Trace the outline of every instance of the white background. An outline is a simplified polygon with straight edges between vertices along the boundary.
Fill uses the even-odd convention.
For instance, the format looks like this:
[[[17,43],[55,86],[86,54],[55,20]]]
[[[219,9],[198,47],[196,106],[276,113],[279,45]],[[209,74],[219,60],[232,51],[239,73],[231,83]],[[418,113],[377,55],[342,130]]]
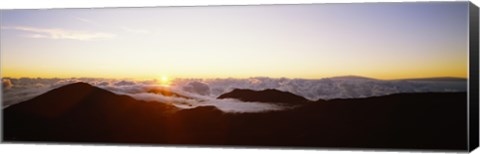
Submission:
[[[50,154],[57,153],[97,153],[101,154],[152,153],[209,154],[246,154],[256,154],[260,153],[265,154],[311,154],[316,153],[339,154],[360,154],[383,153],[419,153],[423,154],[432,153],[440,153],[438,152],[428,152],[418,151],[414,152],[406,151],[401,152],[393,151],[354,150],[340,149],[307,149],[303,150],[295,149],[281,149],[251,148],[226,148],[196,147],[174,147],[170,146],[166,147],[152,146],[135,146],[95,145],[71,145],[49,144],[6,144],[2,143],[0,146],[0,153],[46,153]],[[361,2],[399,2],[394,0],[201,0],[203,1],[195,0],[165,0],[161,1],[149,0],[7,0],[0,1],[0,9],[11,9],[66,8],[81,8],[104,7],[132,7],[155,6],[191,6],[214,5],[235,5],[258,4],[292,4],[325,3],[338,3]],[[472,0],[477,6],[480,5],[480,0]],[[416,0],[403,0],[403,2],[414,1]],[[480,154],[478,149],[473,153]],[[444,1],[442,0],[434,0],[437,1]]]

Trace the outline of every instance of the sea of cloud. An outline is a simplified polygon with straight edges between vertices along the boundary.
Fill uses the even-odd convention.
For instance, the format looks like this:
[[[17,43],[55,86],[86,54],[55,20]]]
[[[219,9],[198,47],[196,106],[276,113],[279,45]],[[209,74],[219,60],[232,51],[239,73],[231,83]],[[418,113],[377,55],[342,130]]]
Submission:
[[[275,89],[292,93],[306,98],[313,101],[320,99],[351,98],[357,98],[387,95],[397,93],[430,92],[453,92],[466,91],[467,87],[467,83],[466,79],[452,78],[411,79],[399,80],[380,80],[355,76],[344,76],[318,79],[299,79],[277,78],[260,77],[244,79],[236,79],[232,78],[222,79],[179,79],[175,81],[176,87],[184,87],[184,90],[200,94],[213,96],[216,97],[220,95],[231,91],[238,88],[243,89],[261,90],[268,89]]]
[[[181,86],[182,85],[163,86],[155,80],[139,81],[125,79],[125,80],[91,78],[70,78],[66,79],[56,78],[51,79],[39,78],[2,78],[2,107],[5,108],[11,105],[31,99],[53,89],[61,87],[65,85],[80,82],[84,82],[117,94],[126,95],[130,96],[138,100],[153,101],[170,104],[184,109],[193,108],[200,106],[214,106],[225,112],[258,112],[282,110],[288,107],[285,107],[268,103],[254,102],[244,102],[234,99],[218,99],[205,93],[202,85],[197,85],[193,83]],[[185,97],[167,96],[158,93],[152,93],[151,90],[162,90],[171,92]]]
[[[214,79],[177,79],[173,80],[170,86],[163,86],[155,80],[138,81],[125,79],[73,78],[64,79],[58,78],[2,78],[2,106],[6,107],[32,98],[53,89],[69,84],[79,82],[85,82],[118,94],[128,95],[138,100],[155,101],[172,104],[180,108],[193,108],[199,106],[215,106],[221,110],[228,112],[259,112],[285,109],[286,107],[269,103],[251,102],[243,102],[233,99],[217,99],[217,97],[234,89],[250,89],[254,90],[275,89],[290,92],[294,94],[302,96],[313,101],[320,99],[349,98],[357,98],[386,95],[397,93],[428,92],[455,92],[467,90],[467,81],[463,79],[446,78],[424,79],[394,80],[381,80],[352,76],[326,78],[313,80],[307,79],[299,79],[277,78],[260,77],[241,79],[232,78]],[[152,93],[151,90],[163,90],[187,97],[166,96],[159,93]]]

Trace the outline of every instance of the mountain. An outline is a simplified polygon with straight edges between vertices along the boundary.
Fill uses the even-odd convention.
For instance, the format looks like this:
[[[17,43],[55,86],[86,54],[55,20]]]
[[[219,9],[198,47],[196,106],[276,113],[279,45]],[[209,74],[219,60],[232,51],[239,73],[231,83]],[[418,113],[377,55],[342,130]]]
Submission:
[[[285,92],[274,89],[269,89],[258,91],[251,90],[247,89],[234,89],[234,90],[228,93],[223,94],[218,97],[219,99],[230,98],[237,99],[242,101],[251,102],[263,102],[280,103],[284,103],[297,104],[301,103],[310,102],[309,101],[301,96],[296,95],[288,92]]]
[[[373,81],[377,80],[378,81],[379,79],[370,78],[361,76],[349,75],[345,76],[339,76],[327,78],[325,79],[336,80],[352,80],[367,81]]]
[[[127,141],[132,142],[149,141],[162,139],[163,133],[167,128],[165,125],[167,116],[178,109],[165,103],[139,101],[127,96],[115,94],[106,90],[95,87],[85,83],[74,83],[53,90],[27,101],[13,105],[3,110],[4,114],[4,140],[38,141],[59,141],[66,142],[70,141],[85,142],[118,142]]]
[[[3,109],[3,142],[24,142],[29,141],[42,142],[109,143],[150,144],[248,146],[329,147],[340,148],[427,149],[466,150],[467,140],[467,120],[466,115],[467,103],[467,96],[466,92],[434,93],[407,93],[365,98],[347,99],[338,99],[308,103],[286,110],[255,113],[225,113],[212,106],[204,106],[191,109],[178,109],[165,103],[140,101],[124,95],[118,95],[85,83],[75,83],[52,90],[30,100],[16,104]],[[282,97],[289,96],[290,101],[304,100],[287,93],[276,91],[268,90],[254,93],[256,101],[275,96]],[[253,91],[240,90],[242,96]]]

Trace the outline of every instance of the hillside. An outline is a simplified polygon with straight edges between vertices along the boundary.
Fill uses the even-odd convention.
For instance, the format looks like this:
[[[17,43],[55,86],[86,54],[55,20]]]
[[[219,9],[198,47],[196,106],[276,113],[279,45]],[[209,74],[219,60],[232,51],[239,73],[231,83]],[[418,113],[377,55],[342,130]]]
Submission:
[[[285,92],[273,89],[268,89],[260,91],[256,91],[247,89],[234,89],[233,91],[223,94],[218,97],[219,99],[230,98],[237,99],[242,101],[251,102],[262,102],[281,103],[296,104],[308,102],[310,101],[300,96],[287,92]]]
[[[4,110],[4,142],[23,142],[27,141],[56,142],[125,143],[208,145],[255,146],[323,147],[372,148],[442,149],[455,150],[466,149],[466,132],[467,128],[466,109],[466,93],[409,93],[357,99],[340,99],[307,103],[289,110],[254,113],[225,113],[214,107],[206,106],[189,109],[180,110],[164,103],[139,101],[128,96],[118,95],[102,89],[83,83],[76,83],[55,89],[32,99],[9,107]],[[266,98],[274,96],[262,96],[264,92],[254,92],[255,97]]]

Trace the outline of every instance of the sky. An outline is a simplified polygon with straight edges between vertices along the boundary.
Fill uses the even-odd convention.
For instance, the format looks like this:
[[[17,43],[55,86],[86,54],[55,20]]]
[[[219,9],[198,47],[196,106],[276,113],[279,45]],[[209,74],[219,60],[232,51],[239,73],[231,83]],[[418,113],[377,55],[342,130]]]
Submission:
[[[218,78],[279,77],[313,79],[336,76],[355,75],[383,79],[423,78],[432,77],[459,77],[466,78],[468,69],[468,2],[434,2],[430,3],[377,3],[241,6],[177,7],[74,9],[6,10],[1,10],[1,31],[0,35],[1,77],[27,77],[58,78],[80,77],[149,79],[182,78]]]

